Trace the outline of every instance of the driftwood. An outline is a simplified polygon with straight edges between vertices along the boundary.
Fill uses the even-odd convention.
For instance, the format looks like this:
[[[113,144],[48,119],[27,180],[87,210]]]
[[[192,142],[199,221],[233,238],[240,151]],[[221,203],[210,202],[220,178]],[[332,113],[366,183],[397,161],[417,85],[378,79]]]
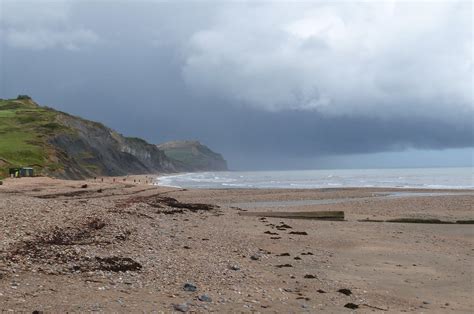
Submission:
[[[306,211],[304,212],[240,212],[239,215],[247,216],[268,217],[273,217],[295,219],[305,219],[328,220],[335,220],[339,221],[344,220],[344,211]]]

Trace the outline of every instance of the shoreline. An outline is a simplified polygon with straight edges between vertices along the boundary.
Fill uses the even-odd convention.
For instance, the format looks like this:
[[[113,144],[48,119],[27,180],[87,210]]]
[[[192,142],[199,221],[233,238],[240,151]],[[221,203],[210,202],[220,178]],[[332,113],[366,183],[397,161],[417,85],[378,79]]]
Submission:
[[[337,174],[332,174],[331,170],[311,170],[314,174],[315,181],[308,183],[308,177],[297,175],[287,179],[281,179],[281,172],[296,173],[303,171],[241,171],[242,175],[238,178],[229,174],[239,173],[239,171],[229,172],[231,171],[216,172],[212,171],[204,172],[192,172],[161,175],[157,176],[157,185],[169,187],[200,189],[294,189],[345,189],[343,188],[392,189],[409,190],[416,189],[429,191],[436,190],[444,190],[463,191],[474,190],[474,185],[472,185],[472,178],[468,184],[466,177],[456,178],[465,184],[452,185],[432,178],[436,184],[423,184],[409,180],[405,182],[395,182],[391,185],[377,179],[370,179],[363,177],[357,177],[357,175],[344,173],[339,174],[337,173],[346,171],[342,169],[331,169]],[[255,179],[256,175],[263,176],[267,174],[265,177],[270,184],[266,183],[258,179]],[[366,170],[372,172],[380,169],[350,169],[349,171],[358,172]],[[398,179],[403,179],[404,175],[408,177],[414,175],[411,173],[400,173]],[[191,177],[187,181],[173,180],[174,179],[187,176]],[[355,179],[361,181],[358,183],[350,183],[344,181]],[[447,168],[426,168],[429,170],[444,170]],[[411,169],[383,169],[388,171],[395,170],[402,171]],[[339,178],[342,179],[338,182],[330,182],[335,177]],[[398,180],[389,176],[389,180]],[[205,177],[206,173],[211,176]],[[245,180],[240,180],[245,176]],[[456,169],[465,169],[463,168],[453,168]],[[323,181],[327,183],[320,183]]]
[[[363,223],[360,219],[383,220],[398,218],[456,220],[473,218],[474,195],[447,195],[389,198],[377,198],[380,192],[407,190],[378,188],[310,189],[179,189],[146,184],[154,174],[139,176],[99,178],[95,180],[70,181],[45,178],[6,179],[0,189],[0,228],[4,231],[0,235],[0,302],[2,310],[33,311],[173,311],[176,305],[185,304],[190,311],[297,312],[305,311],[348,312],[347,304],[352,303],[362,311],[421,312],[470,312],[474,305],[472,298],[474,231],[471,225],[439,225],[412,223]],[[345,211],[345,221],[324,221],[300,219],[242,216],[240,212],[275,211],[297,212],[308,211]],[[309,200],[328,200],[341,198],[352,199],[348,202],[324,204],[305,204]],[[240,203],[275,202],[277,206],[251,206],[239,208],[234,205]],[[187,291],[183,288],[186,283],[194,285],[197,291]],[[350,295],[341,294],[340,289],[349,289]],[[426,189],[411,189],[415,192],[427,193]],[[203,295],[208,296],[211,302],[201,301]],[[278,202],[298,202],[279,206]]]

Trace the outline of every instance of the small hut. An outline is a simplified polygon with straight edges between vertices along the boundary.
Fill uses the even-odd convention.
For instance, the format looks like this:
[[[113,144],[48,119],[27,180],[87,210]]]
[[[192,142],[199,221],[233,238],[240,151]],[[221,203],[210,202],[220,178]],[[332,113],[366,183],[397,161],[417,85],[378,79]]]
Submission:
[[[34,172],[33,168],[29,167],[20,167],[16,168],[11,168],[9,169],[9,173],[10,177],[20,178],[21,177],[32,177],[34,176]]]

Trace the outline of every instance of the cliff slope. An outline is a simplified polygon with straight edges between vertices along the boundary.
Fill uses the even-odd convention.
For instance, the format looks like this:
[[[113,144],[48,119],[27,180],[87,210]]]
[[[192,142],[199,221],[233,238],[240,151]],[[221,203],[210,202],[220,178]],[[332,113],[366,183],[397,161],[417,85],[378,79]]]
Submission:
[[[168,158],[174,161],[177,166],[179,165],[182,170],[187,171],[223,171],[228,170],[226,161],[221,154],[214,152],[206,146],[197,141],[173,141],[158,145],[158,148],[164,152]]]
[[[182,170],[183,165],[177,165],[155,146],[141,139],[124,137],[113,130],[99,123],[90,121],[49,108],[40,106],[28,97],[24,96],[11,100],[0,100],[0,177],[6,175],[9,167],[24,166],[32,166],[39,173],[56,177],[72,179],[104,175],[113,175],[140,174],[162,172],[173,172]]]

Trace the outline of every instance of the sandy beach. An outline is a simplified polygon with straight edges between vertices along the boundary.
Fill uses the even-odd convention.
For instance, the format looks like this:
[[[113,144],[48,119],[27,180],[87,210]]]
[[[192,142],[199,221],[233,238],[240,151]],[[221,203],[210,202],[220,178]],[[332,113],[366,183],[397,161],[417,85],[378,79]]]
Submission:
[[[85,311],[126,312],[158,311],[231,312],[373,312],[472,312],[474,285],[473,277],[474,229],[471,224],[440,224],[365,222],[360,220],[386,220],[398,218],[435,219],[450,222],[473,219],[474,191],[372,189],[358,188],[299,190],[258,190],[242,189],[220,190],[191,190],[154,186],[149,184],[154,178],[150,175],[80,181],[67,181],[40,177],[3,180],[0,190],[0,310],[7,311],[81,312]],[[318,211],[345,211],[345,221],[327,221],[246,216],[241,213],[257,211]]]

